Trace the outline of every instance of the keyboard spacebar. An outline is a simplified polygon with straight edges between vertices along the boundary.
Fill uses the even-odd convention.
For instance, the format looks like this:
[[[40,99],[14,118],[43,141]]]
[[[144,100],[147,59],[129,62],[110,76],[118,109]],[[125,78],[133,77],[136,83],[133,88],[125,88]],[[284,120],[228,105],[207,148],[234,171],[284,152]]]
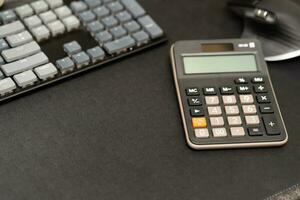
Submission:
[[[17,74],[24,71],[29,70],[41,65],[48,63],[49,61],[48,57],[43,53],[41,52],[39,53],[34,55],[12,63],[6,64],[1,66],[2,71],[4,72],[6,76],[11,76],[15,74]]]

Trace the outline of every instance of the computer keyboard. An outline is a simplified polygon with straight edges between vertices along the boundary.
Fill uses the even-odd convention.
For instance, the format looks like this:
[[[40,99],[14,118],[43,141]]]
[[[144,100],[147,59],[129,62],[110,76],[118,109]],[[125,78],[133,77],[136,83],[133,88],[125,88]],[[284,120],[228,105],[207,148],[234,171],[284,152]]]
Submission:
[[[165,34],[158,24],[150,17],[139,3],[135,0],[79,0],[75,1],[61,0],[37,0],[11,8],[4,7],[0,13],[0,87],[0,102],[40,87],[104,64],[160,43],[166,40]]]

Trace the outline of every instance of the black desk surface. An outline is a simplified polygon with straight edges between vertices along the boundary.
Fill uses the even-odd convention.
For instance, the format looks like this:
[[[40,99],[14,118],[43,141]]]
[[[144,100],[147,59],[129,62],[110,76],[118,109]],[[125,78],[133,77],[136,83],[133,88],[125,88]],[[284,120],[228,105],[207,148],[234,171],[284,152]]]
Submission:
[[[269,65],[271,75],[289,134],[289,143],[281,148],[207,151],[194,151],[187,147],[185,140],[175,93],[169,60],[169,50],[171,43],[177,40],[239,37],[243,23],[225,10],[225,1],[215,0],[140,0],[144,6],[168,33],[169,43],[139,54],[101,69],[96,70],[22,97],[0,106],[0,200],[47,200],[60,199],[64,200],[131,199],[261,199],[300,181],[300,134],[299,121],[300,111],[299,106],[300,72],[299,59]]]

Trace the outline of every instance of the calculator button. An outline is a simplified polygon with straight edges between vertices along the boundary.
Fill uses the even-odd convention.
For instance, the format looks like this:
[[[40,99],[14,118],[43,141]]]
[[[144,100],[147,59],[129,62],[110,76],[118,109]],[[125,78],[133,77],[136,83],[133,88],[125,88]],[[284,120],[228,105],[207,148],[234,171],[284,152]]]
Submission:
[[[268,95],[257,95],[256,99],[257,97],[257,102],[260,103],[270,103],[270,100]]]
[[[227,118],[228,122],[229,125],[232,126],[242,125],[242,121],[240,116],[231,116]]]
[[[247,94],[251,93],[251,88],[248,86],[239,86],[237,89],[239,94]]]
[[[218,96],[206,96],[205,99],[207,105],[219,105],[220,101],[219,103],[219,99]]]
[[[263,117],[263,121],[268,135],[279,135],[280,133],[280,132],[276,118],[274,115],[267,115]]]
[[[202,105],[202,102],[200,98],[196,97],[190,97],[188,100],[189,107],[190,106],[198,106]]]
[[[256,127],[252,128],[248,128],[248,132],[249,136],[262,136],[264,134],[264,130],[260,127]]]
[[[225,110],[227,115],[235,115],[239,114],[239,110],[238,106],[225,106]]]
[[[196,96],[200,95],[200,93],[199,88],[195,87],[191,88],[187,88],[186,91],[186,95],[189,96]]]
[[[255,77],[250,81],[253,83],[264,83],[265,82],[263,77]]]
[[[273,107],[270,105],[261,105],[260,107],[259,105],[260,112],[263,114],[269,114],[274,113]]]
[[[246,124],[249,125],[256,125],[260,124],[260,120],[258,116],[259,115],[254,115],[252,116],[245,116]]]
[[[257,112],[256,106],[254,105],[243,105],[242,108],[245,115],[247,115],[256,114]]]
[[[192,124],[193,128],[205,128],[207,127],[207,123],[206,118],[202,117],[203,118],[192,118]]]
[[[258,85],[254,86],[254,91],[257,93],[266,93],[267,91],[265,86],[263,85]]]
[[[250,104],[254,103],[254,100],[253,95],[242,95],[238,96],[240,97],[240,102],[243,104]]]
[[[233,95],[229,95],[225,96],[222,96],[223,101],[224,105],[232,105],[237,103],[236,97]]]
[[[215,88],[213,87],[205,87],[207,88],[203,88],[203,91],[204,95],[216,95],[217,93]]]
[[[208,112],[210,116],[217,116],[222,114],[222,111],[220,106],[217,106],[213,107],[208,107]]]
[[[228,94],[233,94],[234,92],[232,87],[231,87],[223,86],[225,87],[221,87],[220,90],[221,94],[225,95]]]
[[[212,117],[211,116],[210,121],[211,126],[216,127],[224,126],[225,122],[224,124],[224,120],[223,117]]]
[[[198,138],[208,138],[209,137],[209,133],[208,129],[204,128],[199,128],[201,129],[195,129],[195,136]]]
[[[247,84],[248,82],[249,81],[245,78],[242,77],[235,79],[235,83],[238,84]]]
[[[234,137],[246,136],[245,135],[245,131],[243,127],[234,127],[230,128],[231,135]]]
[[[203,108],[200,107],[198,108],[199,107],[190,109],[190,112],[191,116],[195,117],[200,116],[204,116],[204,112]]]
[[[226,137],[227,136],[227,132],[225,128],[213,128],[212,130],[214,138],[215,137]]]

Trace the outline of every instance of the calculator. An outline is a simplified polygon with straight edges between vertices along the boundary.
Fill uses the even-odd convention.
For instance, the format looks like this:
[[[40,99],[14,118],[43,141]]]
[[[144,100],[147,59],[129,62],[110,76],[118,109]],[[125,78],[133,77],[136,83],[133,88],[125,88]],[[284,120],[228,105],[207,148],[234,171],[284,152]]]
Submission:
[[[276,97],[273,88],[266,63],[261,48],[259,41],[250,39],[228,39],[222,40],[182,41],[177,42],[172,46],[171,51],[172,66],[175,83],[186,139],[189,146],[195,150],[210,149],[263,147],[278,146],[284,145],[288,140],[288,136]]]

